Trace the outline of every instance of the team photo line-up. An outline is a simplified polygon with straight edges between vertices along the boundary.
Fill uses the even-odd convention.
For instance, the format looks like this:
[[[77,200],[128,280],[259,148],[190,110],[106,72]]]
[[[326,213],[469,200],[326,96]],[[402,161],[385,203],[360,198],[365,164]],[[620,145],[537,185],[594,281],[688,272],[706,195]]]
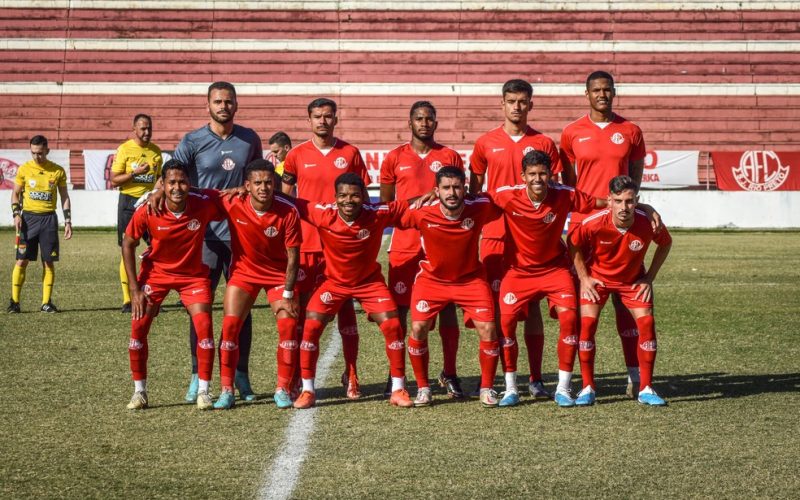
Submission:
[[[208,124],[183,136],[170,161],[162,165],[161,150],[151,142],[152,119],[143,113],[133,117],[134,138],[119,146],[112,169],[112,183],[119,188],[118,227],[123,308],[132,318],[129,354],[134,390],[128,409],[147,409],[148,332],[168,291],[176,289],[189,315],[192,375],[185,399],[201,409],[232,409],[236,390],[245,402],[256,398],[248,377],[252,326],[250,310],[264,288],[278,329],[276,407],[305,409],[316,404],[315,379],[320,337],[326,325],[336,317],[346,365],[341,380],[349,399],[361,398],[357,369],[359,335],[353,303],[354,298],[383,333],[389,368],[385,394],[393,407],[431,406],[433,399],[428,371],[428,332],[438,319],[444,366],[436,379],[451,399],[466,397],[455,368],[460,333],[455,306],[462,308],[465,325],[479,333],[480,384],[475,393],[484,407],[516,406],[520,401],[517,379],[517,322],[522,321],[530,371],[528,390],[534,399],[553,399],[561,407],[593,405],[595,401],[594,340],[600,310],[611,296],[628,373],[627,395],[646,405],[665,406],[651,385],[656,352],[652,283],[670,251],[671,237],[653,208],[636,202],[646,150],[640,128],[612,111],[614,84],[612,75],[598,70],[585,80],[589,112],[564,128],[560,145],[528,125],[533,89],[526,80],[509,80],[502,87],[503,124],[478,138],[471,155],[469,179],[459,153],[435,142],[436,109],[429,101],[414,102],[409,114],[410,141],[390,151],[380,166],[380,203],[371,203],[366,188],[370,180],[359,150],[335,136],[337,105],[323,97],[307,105],[311,139],[295,147],[283,131],[270,137],[270,161],[265,159],[257,132],[234,123],[238,100],[232,83],[211,83],[207,93]],[[32,160],[19,167],[12,196],[17,251],[8,313],[17,313],[26,267],[41,248],[43,267],[43,312],[59,312],[50,299],[59,252],[56,201],[60,194],[65,223],[65,239],[72,237],[70,206],[64,169],[47,159],[47,139],[36,135],[31,141]],[[543,322],[538,301],[547,298],[549,315],[558,321],[558,382],[553,395],[542,384]],[[209,389],[216,350],[211,313],[213,296],[222,274],[226,276],[219,354],[221,392],[214,402]],[[385,229],[394,227],[389,252],[388,287],[377,261]],[[406,351],[418,388],[413,400],[405,388]],[[583,389],[573,397],[571,379],[576,355],[580,363]],[[493,388],[498,362],[504,373],[505,390],[499,396]],[[136,248],[143,238],[148,246],[136,271]],[[643,263],[651,241],[657,246],[649,265]],[[569,219],[566,242],[561,235]]]

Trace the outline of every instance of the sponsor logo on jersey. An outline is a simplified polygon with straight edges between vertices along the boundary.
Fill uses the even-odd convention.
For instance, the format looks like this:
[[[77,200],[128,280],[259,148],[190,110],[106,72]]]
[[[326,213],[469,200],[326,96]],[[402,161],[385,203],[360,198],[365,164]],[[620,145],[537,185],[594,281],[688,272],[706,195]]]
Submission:
[[[220,350],[223,351],[234,351],[238,346],[235,342],[228,340],[224,340],[220,342]]]
[[[591,139],[591,137],[582,137],[578,139],[578,142],[581,143]]]
[[[526,155],[531,152],[535,150],[532,146],[527,146],[529,147],[524,148],[523,152],[523,156]]]
[[[360,240],[364,240],[370,237],[370,231],[367,229],[360,229],[357,234],[357,238]]]
[[[516,213],[518,212],[512,210],[512,214],[513,216],[524,217],[524,215],[520,213]]]
[[[634,240],[629,243],[629,247],[631,251],[637,252],[641,250],[644,246],[641,240]]]
[[[639,346],[642,350],[650,352],[654,352],[657,351],[657,341],[655,340],[649,340],[651,341],[646,341],[639,344]]]
[[[439,227],[440,225],[441,224],[436,224],[428,223],[427,226],[429,228]]]
[[[394,291],[399,294],[403,294],[407,293],[408,289],[405,283],[401,281],[399,281],[395,284],[394,289]]]
[[[161,231],[165,231],[171,229],[171,226],[157,226],[157,230]]]
[[[279,347],[286,350],[294,350],[298,348],[298,342],[295,340],[284,340],[279,343]]]
[[[300,349],[306,351],[316,351],[317,349],[317,345],[313,343],[303,340],[300,345]]]
[[[214,340],[210,338],[205,338],[198,341],[198,347],[201,349],[211,350],[215,349]]]
[[[345,158],[341,157],[337,157],[334,161],[334,166],[338,169],[343,169],[347,168],[348,164],[347,160]]]
[[[739,167],[733,169],[734,180],[745,190],[752,191],[770,191],[775,190],[784,184],[790,173],[790,166],[781,164],[780,159],[774,151],[746,151],[740,158]]]
[[[52,193],[48,191],[29,191],[28,195],[31,200],[44,201],[52,201]]]
[[[545,224],[549,224],[556,220],[556,215],[552,212],[550,212],[543,217],[543,221]]]
[[[264,230],[264,233],[267,237],[272,238],[278,235],[278,229],[273,226],[270,226]]]
[[[197,231],[201,226],[200,222],[196,219],[192,219],[187,225],[187,229],[191,231]]]
[[[129,342],[129,349],[132,350],[141,350],[143,347],[143,343],[137,339],[131,338]]]
[[[492,291],[497,292],[499,292],[501,283],[501,281],[500,279],[497,279],[493,280],[490,286],[491,286]]]
[[[146,173],[144,174],[140,174],[132,176],[132,182],[136,183],[140,183],[149,184],[155,182],[155,178],[154,174],[150,173]]]
[[[492,153],[500,152],[505,150],[505,148],[492,148]]]
[[[146,295],[151,295],[153,291],[151,286],[149,284],[145,284],[142,288],[142,292]]]
[[[471,218],[467,217],[462,221],[461,226],[463,229],[468,230],[472,229],[474,226],[474,220]]]
[[[393,350],[403,350],[405,349],[405,345],[403,341],[401,340],[395,340],[388,344],[386,348]]]
[[[236,218],[236,222],[239,224],[244,225],[248,225],[248,223],[246,221]]]
[[[435,172],[434,173],[439,171],[442,167],[443,166],[441,162],[437,160],[437,161],[432,162],[429,167],[431,171]]]
[[[514,293],[510,292],[503,297],[503,302],[506,304],[510,305],[515,304],[518,300]]]
[[[582,351],[590,351],[594,349],[594,342],[592,341],[579,341],[579,350]]]
[[[428,352],[428,348],[426,347],[413,347],[409,345],[408,350],[408,351],[410,355],[419,356],[423,355]]]
[[[312,168],[318,166],[314,163],[306,163],[305,165],[304,163],[304,168]]]
[[[610,140],[615,144],[619,145],[624,143],[625,142],[625,138],[624,137],[621,133],[617,132],[611,136]]]
[[[227,150],[229,151],[222,150],[220,151],[221,155],[229,154],[233,153],[233,150]]]
[[[632,328],[630,329],[626,329],[619,333],[620,337],[630,338],[634,337],[638,337],[639,333],[637,328]]]
[[[417,312],[418,311],[424,313],[428,312],[430,310],[430,306],[428,302],[424,300],[420,300],[416,305]]]
[[[333,303],[333,298],[331,293],[329,292],[325,292],[320,295],[320,299],[323,304],[329,305]]]
[[[610,245],[614,243],[611,241],[605,241],[601,240],[598,242],[602,245]]]
[[[412,166],[401,166],[397,168],[400,171],[404,171],[412,168]]]
[[[234,160],[228,157],[229,158],[226,158],[222,161],[221,166],[224,170],[229,171],[233,170],[235,168],[236,164]]]
[[[569,336],[565,336],[562,340],[562,342],[568,345],[578,345],[579,339],[577,335],[567,335]]]
[[[505,337],[502,340],[502,345],[505,347],[510,347],[516,344],[515,338]]]

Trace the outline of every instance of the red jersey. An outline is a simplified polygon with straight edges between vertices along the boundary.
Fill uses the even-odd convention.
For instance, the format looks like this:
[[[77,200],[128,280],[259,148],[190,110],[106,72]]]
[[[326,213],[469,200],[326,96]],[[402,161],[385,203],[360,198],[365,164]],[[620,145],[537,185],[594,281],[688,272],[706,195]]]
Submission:
[[[300,246],[301,236],[299,215],[293,203],[279,196],[275,196],[269,210],[260,214],[252,207],[250,194],[244,199],[237,197],[232,200],[223,199],[223,205],[226,211],[231,235],[232,254],[231,275],[235,274],[244,281],[259,283],[284,283],[288,259],[286,249]]]
[[[510,234],[506,244],[504,258],[511,267],[525,271],[535,271],[545,267],[569,267],[567,248],[561,237],[568,213],[572,211],[587,213],[595,208],[595,198],[570,187],[554,183],[549,185],[545,198],[537,207],[529,197],[525,185],[510,186],[502,187],[489,194],[493,202],[503,210],[507,227]]]
[[[599,198],[607,198],[609,190],[609,181],[619,175],[629,175],[629,162],[645,159],[646,151],[642,131],[638,126],[620,116],[615,114],[613,120],[602,129],[586,115],[563,128],[560,145],[562,161],[566,164],[574,164],[577,176],[576,188]]]
[[[486,174],[486,190],[495,190],[503,186],[512,186],[522,183],[521,173],[522,159],[527,153],[533,150],[541,151],[549,155],[551,159],[551,170],[554,175],[561,171],[561,166],[558,151],[553,140],[545,135],[528,126],[523,136],[516,143],[501,126],[477,138],[470,160],[470,169],[473,174]],[[486,225],[483,234],[484,238],[495,239],[503,239],[505,231],[502,219]]]
[[[380,184],[390,184],[395,186],[395,199],[406,200],[418,197],[432,190],[436,186],[435,175],[442,166],[455,166],[464,171],[463,161],[457,152],[447,147],[437,144],[422,158],[412,147],[408,142],[390,151],[382,162],[380,172]],[[389,252],[396,252],[419,253],[421,247],[419,231],[412,229],[401,229],[397,228],[393,231]]]
[[[450,219],[443,214],[438,200],[430,205],[407,210],[400,222],[401,227],[415,227],[421,232],[422,246],[426,256],[420,263],[420,267],[428,278],[451,283],[468,281],[481,276],[485,279],[485,270],[479,259],[479,241],[481,229],[490,221],[500,219],[502,214],[486,196],[478,196],[473,200],[464,200],[464,209],[458,218]]]
[[[354,222],[348,223],[341,218],[335,204],[313,204],[305,200],[297,199],[296,205],[302,219],[316,227],[321,240],[325,259],[325,277],[340,286],[355,286],[361,284],[374,273],[380,272],[381,267],[377,260],[381,245],[383,232],[386,227],[393,226],[408,206],[407,201],[397,201],[384,204],[364,204],[360,215]]]
[[[208,278],[209,269],[202,261],[202,253],[206,227],[210,221],[222,221],[225,217],[217,190],[202,190],[201,193],[189,193],[183,213],[178,216],[165,209],[161,215],[148,214],[147,204],[143,204],[135,212],[125,232],[130,237],[138,240],[142,238],[145,232],[149,233],[151,240],[149,248],[142,254],[142,269],[147,270],[153,274],[168,275],[174,277]]]
[[[285,159],[284,166],[284,172],[293,176],[297,179],[297,196],[313,203],[329,204],[335,202],[335,179],[340,175],[346,172],[353,172],[361,176],[367,186],[371,183],[366,167],[359,150],[355,147],[340,139],[336,139],[334,146],[326,154],[322,153],[312,141],[307,141],[290,150]],[[302,228],[302,240],[301,251],[306,253],[315,252],[321,252],[322,248],[317,229],[303,221]]]
[[[649,219],[643,211],[635,210],[634,224],[623,232],[614,225],[611,211],[606,209],[586,218],[578,229],[572,232],[569,237],[572,244],[589,251],[584,255],[590,275],[608,283],[632,284],[645,274],[644,261],[650,242],[654,241],[657,245],[671,244],[672,239],[665,226],[655,236]]]

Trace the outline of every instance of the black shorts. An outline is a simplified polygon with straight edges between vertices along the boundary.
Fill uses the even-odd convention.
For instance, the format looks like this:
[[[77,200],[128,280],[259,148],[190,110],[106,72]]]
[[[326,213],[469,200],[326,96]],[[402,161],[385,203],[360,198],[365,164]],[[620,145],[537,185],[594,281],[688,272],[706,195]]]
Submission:
[[[59,260],[58,220],[56,212],[42,213],[35,213],[22,211],[22,227],[16,253],[16,260],[37,260],[39,247],[41,249],[42,262],[55,262]]]
[[[118,241],[118,245],[121,246],[124,234],[136,209],[135,206],[138,198],[128,195],[120,193],[118,203],[118,220],[117,225]],[[150,242],[149,234],[145,233],[142,238],[148,245]]]

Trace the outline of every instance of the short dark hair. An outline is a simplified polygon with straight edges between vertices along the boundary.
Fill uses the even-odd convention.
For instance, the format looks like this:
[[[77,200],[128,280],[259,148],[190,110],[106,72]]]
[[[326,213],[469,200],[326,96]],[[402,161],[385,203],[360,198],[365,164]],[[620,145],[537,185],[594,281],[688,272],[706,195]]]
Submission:
[[[48,141],[46,137],[42,135],[36,135],[32,137],[30,141],[30,145],[32,145],[48,147]]]
[[[613,178],[609,183],[609,192],[617,195],[621,193],[626,190],[633,190],[635,194],[638,192],[638,188],[632,178],[626,175],[621,175]]]
[[[601,71],[595,71],[590,74],[586,80],[586,89],[588,90],[592,81],[600,79],[606,79],[610,82],[612,87],[614,87],[614,81],[613,76],[609,73],[605,71],[599,70]]]
[[[250,179],[252,173],[258,171],[264,171],[270,173],[274,175],[275,171],[275,168],[273,163],[265,159],[256,159],[247,164],[244,171],[245,179]]]
[[[463,170],[455,166],[450,165],[441,167],[436,173],[436,185],[438,186],[443,178],[456,178],[460,179],[462,183],[466,183],[466,176]]]
[[[284,131],[280,131],[273,134],[268,140],[268,144],[277,144],[282,147],[287,146],[291,147],[292,145],[290,137]]]
[[[522,171],[525,172],[526,168],[530,166],[537,165],[544,165],[550,174],[552,171],[552,163],[549,155],[541,151],[537,150],[532,150],[523,157],[522,164]]]
[[[436,110],[434,106],[431,102],[427,101],[416,101],[411,107],[409,116],[412,118],[416,110],[421,108],[425,108],[429,109],[432,115],[434,120],[436,119]]]
[[[235,102],[236,99],[236,91],[234,85],[228,82],[222,81],[217,81],[208,86],[207,99],[211,99],[210,98],[212,91],[217,90],[228,90],[232,95]]]
[[[138,121],[142,119],[146,119],[151,125],[152,127],[152,120],[150,116],[146,114],[142,113],[136,114],[133,119],[133,123],[134,127],[135,125]]]
[[[338,189],[340,185],[351,185],[359,187],[363,190],[365,186],[364,180],[357,174],[353,172],[345,172],[337,177],[334,184],[336,193],[338,193]]]
[[[529,97],[527,98],[532,98],[533,90],[531,85],[527,81],[520,79],[513,79],[506,82],[503,86],[502,91],[502,95],[504,96],[508,93],[524,93]]]
[[[166,179],[167,172],[170,170],[180,170],[189,178],[190,176],[188,167],[183,163],[176,159],[172,158],[163,164],[162,171],[162,179]]]
[[[312,109],[316,108],[327,107],[325,106],[331,107],[334,114],[335,115],[337,111],[337,107],[336,102],[332,100],[327,98],[317,98],[310,102],[307,109],[309,117],[311,115]]]

